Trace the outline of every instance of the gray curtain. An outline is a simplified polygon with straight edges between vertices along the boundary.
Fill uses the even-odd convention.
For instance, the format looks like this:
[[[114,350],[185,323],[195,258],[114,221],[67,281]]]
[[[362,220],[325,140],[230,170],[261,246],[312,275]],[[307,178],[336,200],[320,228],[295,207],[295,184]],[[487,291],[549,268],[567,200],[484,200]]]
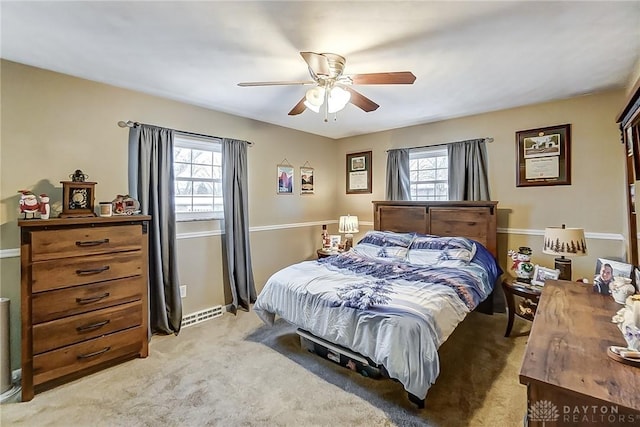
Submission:
[[[448,170],[449,200],[455,201],[464,200],[478,201],[485,200],[490,200],[488,178],[486,144],[484,139],[476,139],[448,144]]]
[[[182,303],[180,295],[177,265],[174,196],[173,150],[173,130],[146,125],[139,125],[130,129],[129,138],[129,194],[140,202],[141,213],[152,216],[148,232],[149,244],[149,325],[151,333],[177,334],[181,328],[182,314]]]
[[[409,156],[409,149],[396,149],[388,151],[387,155],[386,176],[386,200],[410,200],[410,180],[409,171],[410,167]]]
[[[248,207],[248,174],[247,152],[248,142],[224,138],[222,142],[222,178],[224,209],[224,245],[226,257],[229,283],[232,294],[232,311],[236,313],[238,306],[250,311],[250,304],[256,301],[256,292],[252,270],[249,234]]]

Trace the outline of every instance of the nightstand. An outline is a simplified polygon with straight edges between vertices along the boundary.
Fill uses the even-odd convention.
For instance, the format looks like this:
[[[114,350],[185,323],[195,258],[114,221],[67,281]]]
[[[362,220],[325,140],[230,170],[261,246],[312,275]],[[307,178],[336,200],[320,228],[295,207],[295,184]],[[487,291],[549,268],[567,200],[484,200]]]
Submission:
[[[543,289],[529,284],[517,282],[516,278],[506,275],[502,281],[502,286],[507,304],[508,316],[508,321],[504,337],[509,337],[513,326],[514,315],[529,321],[533,321],[542,290]],[[516,296],[520,297],[518,306],[516,308]]]

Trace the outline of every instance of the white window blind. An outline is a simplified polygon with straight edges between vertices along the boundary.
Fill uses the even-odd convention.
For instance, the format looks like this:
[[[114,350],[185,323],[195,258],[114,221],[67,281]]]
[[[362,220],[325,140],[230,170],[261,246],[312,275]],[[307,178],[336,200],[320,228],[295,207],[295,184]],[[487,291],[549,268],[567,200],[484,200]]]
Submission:
[[[446,147],[438,147],[414,149],[410,151],[410,194],[412,200],[448,200],[448,156]]]
[[[174,135],[174,153],[173,157],[176,219],[179,221],[198,220],[223,219],[222,176],[221,141],[216,138],[202,137],[176,133]]]

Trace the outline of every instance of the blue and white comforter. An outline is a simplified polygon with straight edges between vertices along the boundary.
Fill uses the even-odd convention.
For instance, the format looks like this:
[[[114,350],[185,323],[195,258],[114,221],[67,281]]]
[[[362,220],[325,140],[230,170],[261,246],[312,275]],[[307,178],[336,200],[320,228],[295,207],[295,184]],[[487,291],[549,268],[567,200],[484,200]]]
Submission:
[[[306,261],[282,269],[270,278],[259,295],[253,309],[266,324],[272,325],[276,315],[299,327],[327,340],[353,350],[384,366],[391,377],[400,381],[407,391],[422,399],[439,374],[438,349],[470,311],[489,295],[500,272],[495,260],[483,246],[470,262],[455,260],[439,262],[435,265],[418,265],[394,258],[370,257],[353,250],[336,256],[314,261]]]

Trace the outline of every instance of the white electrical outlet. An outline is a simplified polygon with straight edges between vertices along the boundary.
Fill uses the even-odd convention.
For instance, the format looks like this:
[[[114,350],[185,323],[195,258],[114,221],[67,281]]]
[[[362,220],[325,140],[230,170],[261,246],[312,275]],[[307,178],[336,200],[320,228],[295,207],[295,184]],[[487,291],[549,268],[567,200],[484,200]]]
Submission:
[[[187,285],[181,285],[180,288],[180,294],[181,298],[185,298],[187,295]]]

